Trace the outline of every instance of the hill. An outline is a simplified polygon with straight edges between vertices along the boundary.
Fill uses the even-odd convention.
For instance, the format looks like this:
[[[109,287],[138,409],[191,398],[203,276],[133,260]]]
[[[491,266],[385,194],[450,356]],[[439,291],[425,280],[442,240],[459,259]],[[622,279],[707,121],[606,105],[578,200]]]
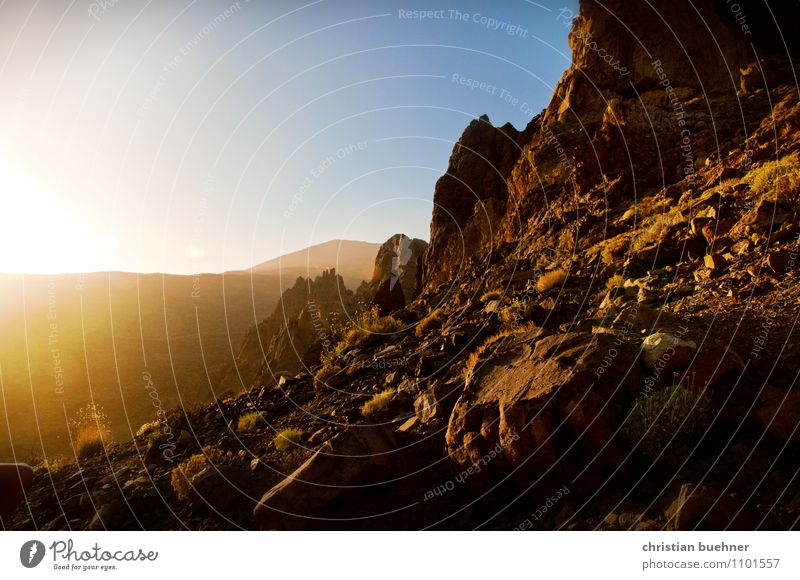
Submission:
[[[335,269],[342,277],[346,286],[354,291],[363,281],[371,279],[376,255],[382,244],[347,240],[332,240],[303,249],[253,266],[251,270],[253,273],[279,275],[283,277],[291,286],[298,277],[313,278],[322,274],[326,270]]]

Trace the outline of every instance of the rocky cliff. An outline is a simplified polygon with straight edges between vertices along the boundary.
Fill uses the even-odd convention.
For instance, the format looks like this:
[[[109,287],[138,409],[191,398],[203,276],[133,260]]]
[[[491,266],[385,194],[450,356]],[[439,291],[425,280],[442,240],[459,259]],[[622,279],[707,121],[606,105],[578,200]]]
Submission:
[[[719,169],[734,145],[743,145],[765,118],[771,105],[770,90],[792,80],[791,53],[798,41],[776,42],[784,36],[777,23],[791,21],[795,6],[771,6],[767,17],[762,1],[740,3],[736,12],[727,3],[708,0],[691,3],[662,1],[646,3],[583,0],[568,36],[574,60],[557,85],[549,106],[520,133],[509,125],[494,129],[485,116],[469,125],[454,149],[447,172],[436,185],[430,247],[423,265],[428,286],[450,279],[473,280],[474,269],[505,259],[510,245],[519,257],[529,257],[554,248],[566,255],[584,248],[587,230],[604,235],[609,213],[621,203],[628,203],[663,189],[667,185],[683,182],[686,189],[703,187],[694,177],[710,163]],[[561,20],[568,22],[573,14],[562,10]],[[763,149],[774,143],[750,143]],[[464,260],[475,260],[466,270]]]

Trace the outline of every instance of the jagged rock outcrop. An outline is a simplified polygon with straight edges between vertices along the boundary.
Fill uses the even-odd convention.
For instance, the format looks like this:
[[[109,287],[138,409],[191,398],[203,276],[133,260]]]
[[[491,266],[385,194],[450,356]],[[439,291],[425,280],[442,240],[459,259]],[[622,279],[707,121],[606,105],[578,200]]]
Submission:
[[[418,291],[418,272],[421,258],[428,245],[424,240],[410,238],[404,234],[395,234],[381,246],[376,257],[374,270],[371,281],[359,288],[358,294],[365,302],[378,307],[381,315],[388,314],[403,307],[414,299]]]
[[[534,119],[526,131],[520,132],[509,123],[496,129],[485,115],[470,123],[454,147],[446,173],[437,181],[434,193],[434,211],[432,216],[430,245],[425,253],[422,280],[424,285],[436,285],[452,279],[464,271],[473,255],[490,251],[499,221],[506,211],[508,200],[506,181],[521,152],[521,146],[525,143],[536,124]]]
[[[242,387],[248,388],[258,381],[272,383],[282,373],[294,374],[317,363],[324,343],[329,335],[328,328],[332,317],[343,317],[355,307],[355,294],[346,288],[342,279],[334,270],[328,270],[313,280],[298,278],[293,286],[284,292],[272,315],[251,329],[239,349],[234,366],[224,369],[219,385],[221,389]]]

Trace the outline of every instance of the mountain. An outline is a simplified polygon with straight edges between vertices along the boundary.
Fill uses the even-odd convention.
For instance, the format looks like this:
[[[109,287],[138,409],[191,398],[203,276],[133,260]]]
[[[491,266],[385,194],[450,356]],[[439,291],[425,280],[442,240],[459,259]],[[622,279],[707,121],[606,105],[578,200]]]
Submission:
[[[298,277],[311,278],[321,275],[323,271],[334,269],[343,277],[345,284],[348,288],[355,289],[362,281],[371,279],[376,255],[381,245],[376,243],[346,240],[332,240],[275,258],[252,267],[252,273],[280,275],[291,283]]]
[[[784,35],[779,27],[800,18],[800,4],[743,0],[735,5],[711,0],[638,2],[582,0],[568,38],[574,54],[546,109],[524,128],[494,127],[485,115],[470,123],[453,149],[446,174],[435,185],[430,244],[419,249],[413,293],[364,312],[342,327],[321,323],[332,347],[297,371],[243,385],[246,390],[192,410],[179,409],[128,443],[112,443],[77,464],[37,467],[34,493],[8,524],[11,529],[269,529],[726,530],[797,529],[800,518],[800,389],[800,344],[795,323],[800,313],[800,287],[796,265],[800,239],[800,103],[793,64],[800,55],[797,35]],[[298,323],[310,287],[329,295],[341,280],[331,271],[315,287],[301,279],[287,296],[286,328]],[[411,273],[395,271],[398,238],[376,256],[392,280]],[[262,369],[263,350],[241,351],[236,365]],[[166,454],[159,451],[171,433],[183,433]]]

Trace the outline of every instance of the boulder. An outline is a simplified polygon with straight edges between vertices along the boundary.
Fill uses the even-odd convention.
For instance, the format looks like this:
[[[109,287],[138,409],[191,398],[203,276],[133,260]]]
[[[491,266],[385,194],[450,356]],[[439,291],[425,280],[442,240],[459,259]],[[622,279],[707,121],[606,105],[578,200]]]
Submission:
[[[437,414],[437,403],[435,395],[430,392],[424,392],[415,399],[414,406],[416,416],[421,423],[426,423]]]
[[[370,476],[382,477],[388,465],[397,466],[397,455],[393,452],[397,447],[393,433],[380,426],[353,426],[337,435],[327,442],[311,457],[281,482],[265,493],[254,510],[254,516],[261,529],[279,529],[302,527],[305,522],[301,518],[323,508],[338,497],[345,487],[370,483]]]
[[[760,523],[757,515],[743,505],[741,501],[730,495],[726,495],[709,486],[690,484],[683,484],[680,489],[679,494],[666,511],[669,529],[685,531],[695,530],[700,531],[743,530],[753,530]]]
[[[710,270],[715,271],[720,271],[726,269],[728,264],[726,259],[720,254],[708,254],[704,256],[704,263],[706,267]]]
[[[689,363],[697,348],[696,343],[692,341],[686,341],[672,334],[659,332],[645,338],[642,345],[643,361],[647,367],[653,369],[658,367],[665,373],[683,367]]]
[[[636,347],[621,340],[618,334],[576,332],[553,335],[536,328],[503,338],[485,350],[467,375],[465,388],[450,416],[446,437],[447,449],[452,459],[465,466],[484,461],[487,454],[499,449],[502,453],[492,455],[494,464],[511,468],[523,463],[536,471],[548,470],[578,439],[591,456],[599,455],[612,461],[620,459],[612,440],[622,418],[623,402],[633,397],[638,387],[638,368]]]
[[[729,348],[724,346],[703,346],[696,355],[682,377],[682,383],[689,388],[698,392],[707,388],[712,388],[725,377],[733,377],[744,371],[745,364],[741,357]]]

